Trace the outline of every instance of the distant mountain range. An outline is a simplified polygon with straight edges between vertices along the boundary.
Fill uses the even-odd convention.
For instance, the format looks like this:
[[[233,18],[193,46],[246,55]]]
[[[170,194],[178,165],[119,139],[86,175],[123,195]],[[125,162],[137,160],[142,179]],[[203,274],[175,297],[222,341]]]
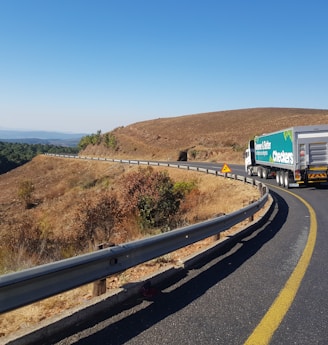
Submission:
[[[86,135],[85,133],[65,133],[59,132],[37,131],[30,131],[8,130],[4,130],[0,129],[0,141],[7,142],[21,143],[34,144],[48,144],[60,146],[64,146],[73,147],[77,145],[82,137]]]

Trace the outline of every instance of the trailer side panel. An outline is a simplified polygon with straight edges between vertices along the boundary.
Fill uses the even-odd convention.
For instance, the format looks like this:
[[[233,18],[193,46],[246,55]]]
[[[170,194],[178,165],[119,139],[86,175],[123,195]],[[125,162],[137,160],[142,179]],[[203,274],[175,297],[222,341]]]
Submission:
[[[289,129],[283,131],[261,136],[255,138],[255,159],[257,164],[261,164],[271,166],[284,167],[288,168],[293,167],[294,163],[293,142],[293,129]]]

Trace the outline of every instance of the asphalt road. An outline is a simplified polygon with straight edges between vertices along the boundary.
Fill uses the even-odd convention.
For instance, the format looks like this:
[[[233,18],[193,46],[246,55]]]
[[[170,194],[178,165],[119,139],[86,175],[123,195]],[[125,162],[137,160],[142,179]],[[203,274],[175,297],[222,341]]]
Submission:
[[[162,285],[157,287],[159,293],[150,300],[142,299],[129,301],[121,309],[109,310],[71,332],[53,340],[57,345],[70,344],[163,344],[177,345],[186,344],[224,344],[250,344],[259,345],[259,338],[253,337],[254,331],[267,315],[276,299],[284,292],[289,296],[296,292],[295,298],[291,298],[291,306],[283,313],[286,298],[264,323],[267,328],[262,329],[261,339],[271,344],[305,344],[328,344],[328,303],[327,299],[328,281],[327,250],[328,246],[327,227],[328,222],[327,201],[328,186],[317,189],[312,187],[291,190],[291,192],[302,197],[313,207],[313,214],[300,199],[280,188],[275,188],[275,180],[268,180],[275,203],[275,209],[266,225],[241,241],[225,253],[219,253]],[[309,265],[304,268],[305,273],[298,290],[292,285],[286,288],[285,284],[293,274],[307,245],[315,220],[317,221],[315,247],[309,258]],[[229,165],[235,173],[242,174],[242,167]],[[273,331],[269,327],[279,318],[277,329]],[[212,164],[208,168],[219,168]]]
[[[315,212],[317,221],[317,235],[314,249],[309,266],[296,296],[295,300],[274,336],[272,340],[272,344],[328,344],[328,301],[327,297],[328,285],[328,226],[327,228],[328,220],[327,204],[328,198],[328,186],[324,186],[319,188],[312,187],[293,190],[293,192],[299,195],[307,201],[313,208]]]

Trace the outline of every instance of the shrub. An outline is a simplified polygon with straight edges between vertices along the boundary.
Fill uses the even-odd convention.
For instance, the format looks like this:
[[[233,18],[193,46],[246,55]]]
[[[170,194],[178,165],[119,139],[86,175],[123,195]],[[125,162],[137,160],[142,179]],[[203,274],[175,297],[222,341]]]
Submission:
[[[194,159],[197,157],[198,152],[195,150],[191,150],[190,152],[190,156],[193,160]]]
[[[18,196],[24,203],[26,208],[30,208],[33,204],[33,193],[35,189],[34,185],[33,185],[32,181],[28,180],[24,180],[19,183],[18,192]]]
[[[93,246],[97,243],[104,242],[109,242],[112,235],[115,231],[115,229],[122,220],[122,215],[120,205],[117,198],[114,194],[107,192],[99,194],[93,194],[85,197],[77,209],[73,218],[74,220],[74,229],[72,233],[75,234],[72,240],[72,246],[75,242],[77,250],[83,250],[90,242]]]
[[[190,193],[193,189],[195,189],[197,185],[196,181],[183,181],[181,182],[176,182],[174,185],[174,190],[176,193],[180,193],[184,196],[185,196]]]
[[[49,258],[53,258],[54,243],[50,232],[45,228],[43,224],[38,224],[35,218],[32,214],[25,214],[20,220],[16,222],[13,228],[13,231],[9,233],[5,233],[3,238],[6,244],[7,250],[10,252],[15,253],[14,257],[18,258],[16,263],[17,267],[12,267],[13,270],[19,267],[26,266],[23,262],[24,258],[29,260],[31,265],[39,264]]]
[[[173,182],[166,172],[158,171],[155,172],[153,168],[148,167],[144,169],[140,169],[136,172],[131,173],[124,177],[123,183],[124,203],[124,211],[127,213],[134,213],[139,218],[142,229],[148,229],[152,227],[161,227],[165,228],[169,226],[172,216],[178,211],[183,194],[179,190],[175,190]]]

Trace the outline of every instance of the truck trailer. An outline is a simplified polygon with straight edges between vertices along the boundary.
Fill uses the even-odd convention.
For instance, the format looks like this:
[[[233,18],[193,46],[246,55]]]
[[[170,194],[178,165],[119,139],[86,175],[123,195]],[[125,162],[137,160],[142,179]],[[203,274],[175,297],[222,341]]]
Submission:
[[[276,179],[277,184],[286,188],[304,185],[324,183],[328,181],[328,125],[314,125],[312,126],[301,126],[293,127],[275,132],[261,135],[256,137],[250,141],[248,147],[245,152],[245,170],[248,175],[256,175],[262,179],[272,178]]]

